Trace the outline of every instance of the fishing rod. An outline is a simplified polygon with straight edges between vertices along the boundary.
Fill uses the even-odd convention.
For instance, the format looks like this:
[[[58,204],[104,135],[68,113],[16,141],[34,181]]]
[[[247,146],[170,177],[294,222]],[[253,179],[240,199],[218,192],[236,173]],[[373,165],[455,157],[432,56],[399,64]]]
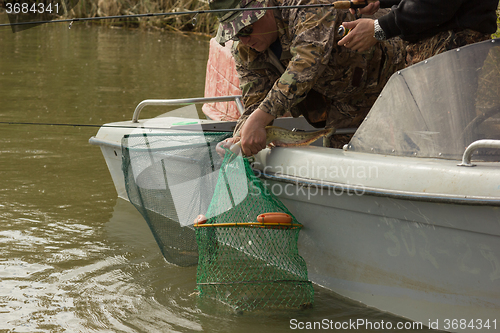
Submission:
[[[157,129],[165,129],[163,128],[144,127],[136,126],[117,125],[95,124],[89,124],[67,123],[54,123],[32,122],[27,122],[7,121],[0,121],[0,125],[20,125],[43,126],[51,126],[74,127],[89,127],[96,128],[105,127],[124,128]]]
[[[134,129],[138,129],[165,130],[165,127],[146,127],[143,125],[124,125],[102,124],[93,124],[71,123],[55,123],[33,122],[29,122],[7,121],[0,121],[0,125],[20,125],[27,126],[25,125],[34,126],[49,126],[72,127],[79,127],[102,128],[100,127],[109,128],[115,128]],[[201,122],[200,124],[195,124],[197,125],[204,126]],[[183,129],[182,126],[179,126],[179,129]]]
[[[233,12],[248,11],[293,9],[298,8],[313,8],[332,7],[336,9],[355,9],[362,8],[378,0],[362,0],[358,1],[338,1],[327,4],[296,5],[284,6],[273,6],[257,8],[240,8],[218,9],[174,12],[154,13],[109,16],[101,17],[79,18],[37,21],[17,22],[0,24],[0,27],[5,26],[34,25],[48,23],[59,23],[70,22],[70,29],[74,21],[75,22],[92,21],[112,19],[124,19],[133,18],[152,17],[169,16],[192,15],[215,13]],[[388,8],[398,4],[402,0],[380,0],[380,8]],[[21,15],[21,13],[9,12],[7,8],[7,14],[12,15]]]
[[[143,125],[136,126],[132,125],[129,126],[125,125],[116,125],[98,124],[64,123],[54,123],[32,122],[28,122],[6,121],[0,121],[0,125],[7,125],[40,126],[48,126],[71,127],[77,127],[100,128],[113,128],[132,129],[136,129],[159,130],[165,130],[165,127],[146,127]],[[179,129],[186,129],[179,126],[178,130]],[[197,124],[202,127],[203,127],[203,124]]]

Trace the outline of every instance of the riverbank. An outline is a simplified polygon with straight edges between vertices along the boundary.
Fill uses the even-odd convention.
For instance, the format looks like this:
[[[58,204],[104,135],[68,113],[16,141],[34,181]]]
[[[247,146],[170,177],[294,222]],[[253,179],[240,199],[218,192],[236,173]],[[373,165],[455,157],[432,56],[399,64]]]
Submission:
[[[141,28],[182,32],[190,32],[208,36],[214,35],[218,26],[218,21],[215,15],[206,13],[202,14],[167,15],[163,16],[159,15],[147,17],[125,17],[135,15],[187,12],[193,12],[207,10],[209,9],[208,0],[87,0],[68,0],[70,4],[76,2],[74,6],[69,8],[58,2],[58,8],[65,8],[60,11],[66,14],[59,16],[48,14],[40,16],[32,16],[27,19],[21,19],[21,21],[42,21],[58,19],[89,18],[95,18],[117,16],[124,16],[119,18],[86,21],[86,24],[94,24],[113,27],[134,28]],[[6,14],[7,8],[4,1],[0,0],[0,14]],[[6,15],[0,15],[0,23],[6,23],[10,22]],[[20,7],[16,8],[19,12]],[[27,14],[31,14],[28,10]]]
[[[208,1],[204,0],[158,0],[154,1],[148,0],[80,0],[76,6],[69,11],[68,17],[97,17],[108,16],[131,15],[149,13],[156,13],[179,12],[205,10],[209,9]],[[134,18],[114,19],[100,21],[99,24],[124,27],[143,28],[152,28],[188,32],[195,32],[208,35],[213,34],[218,25],[218,21],[214,15],[206,14],[199,14],[195,15],[186,15],[164,16]]]
[[[148,13],[155,13],[208,10],[208,0],[106,0],[80,0],[70,13],[69,17],[90,17],[105,16],[128,15]],[[217,27],[218,23],[215,15],[205,14],[197,15],[186,15],[170,17],[165,17],[122,19],[116,19],[103,21],[102,23],[117,26],[140,27],[152,27],[172,30],[197,32],[205,34],[213,34]],[[497,31],[492,36],[492,38],[500,38],[500,3],[497,12]]]
[[[496,33],[492,35],[492,38],[500,38],[500,3],[499,6],[497,10],[497,29]]]
[[[144,14],[149,13],[164,13],[209,10],[208,0],[97,0],[79,0],[75,6],[69,10],[63,18],[78,18],[101,17]],[[207,14],[194,14],[192,15],[158,16],[152,17],[126,18],[112,19],[93,21],[93,24],[98,24],[111,26],[137,28],[147,28],[185,32],[193,32],[208,35],[214,35],[218,25],[218,21],[215,15]],[[497,24],[498,28],[491,38],[500,38],[500,4],[497,11]],[[2,4],[0,7],[0,13],[5,11]]]

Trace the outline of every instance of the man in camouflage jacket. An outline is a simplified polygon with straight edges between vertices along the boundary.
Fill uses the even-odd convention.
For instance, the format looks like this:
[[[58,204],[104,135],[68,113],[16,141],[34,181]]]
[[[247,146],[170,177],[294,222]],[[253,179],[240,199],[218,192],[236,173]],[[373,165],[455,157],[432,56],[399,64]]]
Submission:
[[[390,76],[404,65],[404,50],[401,40],[393,40],[377,44],[365,52],[359,53],[337,45],[340,38],[338,28],[343,21],[355,19],[349,12],[328,7],[292,8],[224,13],[219,17],[220,25],[216,38],[220,44],[236,37],[240,40],[232,44],[232,49],[243,95],[244,113],[239,120],[235,133],[241,136],[243,152],[248,155],[253,155],[265,147],[265,128],[273,119],[291,113],[295,118],[302,114],[314,127],[342,128],[359,126]],[[317,4],[319,0],[216,0],[210,3],[212,9],[241,7],[252,8]],[[333,139],[329,146],[340,147],[344,142]]]

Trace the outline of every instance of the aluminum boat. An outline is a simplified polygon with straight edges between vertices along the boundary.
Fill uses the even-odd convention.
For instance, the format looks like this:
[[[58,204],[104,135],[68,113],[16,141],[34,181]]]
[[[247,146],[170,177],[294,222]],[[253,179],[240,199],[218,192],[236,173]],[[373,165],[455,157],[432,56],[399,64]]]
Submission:
[[[306,260],[311,281],[339,294],[391,313],[446,331],[492,331],[500,325],[500,41],[496,39],[445,52],[394,74],[389,81],[364,121],[343,149],[324,148],[320,143],[305,147],[264,149],[254,157],[253,168],[267,186],[288,208],[304,226],[299,241],[300,254]],[[212,103],[230,100],[242,111],[240,96],[180,100],[146,100],[138,106],[131,121],[104,125],[90,142],[100,146],[120,197],[127,199],[122,172],[121,140],[125,134],[177,131],[182,130],[217,131],[232,131],[235,123],[170,116],[139,120],[140,110],[146,105]],[[313,130],[302,118],[282,118],[275,121],[275,126]]]

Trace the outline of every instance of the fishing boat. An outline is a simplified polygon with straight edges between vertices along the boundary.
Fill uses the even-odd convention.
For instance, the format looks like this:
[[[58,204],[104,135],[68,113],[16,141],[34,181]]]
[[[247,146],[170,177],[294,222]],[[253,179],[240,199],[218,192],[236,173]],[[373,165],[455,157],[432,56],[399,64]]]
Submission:
[[[304,226],[300,233],[299,250],[307,265],[309,277],[313,283],[370,306],[422,323],[426,326],[447,331],[492,331],[500,327],[500,40],[496,39],[445,52],[394,74],[349,143],[341,149],[326,148],[317,143],[310,146],[265,149],[254,156],[253,169],[270,191],[278,197]],[[122,138],[129,134],[168,133],[176,131],[232,132],[235,122],[170,116],[141,120],[139,114],[145,105],[218,103],[229,100],[242,112],[240,96],[175,100],[145,100],[138,105],[131,121],[105,124],[89,142],[100,146],[120,197],[127,199],[122,168]],[[280,118],[275,121],[276,126],[307,131],[314,130],[301,118]],[[178,228],[193,229],[187,222]]]

